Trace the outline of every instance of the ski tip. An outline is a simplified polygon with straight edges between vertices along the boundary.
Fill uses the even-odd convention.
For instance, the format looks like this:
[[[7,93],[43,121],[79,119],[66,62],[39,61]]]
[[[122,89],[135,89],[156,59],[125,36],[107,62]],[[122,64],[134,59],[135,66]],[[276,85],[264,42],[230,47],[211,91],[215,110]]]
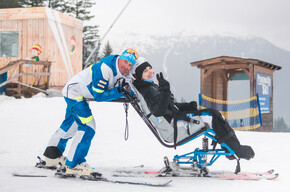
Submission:
[[[273,174],[274,173],[274,169],[270,169],[270,170],[266,172],[269,174]]]
[[[273,177],[269,178],[266,179],[268,180],[275,180],[279,177],[279,173],[275,173]]]
[[[168,180],[170,181],[166,182],[166,185],[163,186],[165,186],[171,183],[173,180]]]
[[[28,174],[16,173],[12,173],[13,176],[18,177],[47,177],[47,175],[33,174]]]
[[[173,180],[171,180],[161,183],[153,183],[155,184],[151,183],[152,184],[148,183],[149,186],[160,187],[164,187],[170,184]]]

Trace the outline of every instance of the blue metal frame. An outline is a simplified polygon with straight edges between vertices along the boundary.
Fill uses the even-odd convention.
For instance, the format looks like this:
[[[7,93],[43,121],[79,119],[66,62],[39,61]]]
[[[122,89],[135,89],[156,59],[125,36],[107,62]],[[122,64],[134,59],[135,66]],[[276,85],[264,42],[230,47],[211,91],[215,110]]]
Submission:
[[[197,148],[192,152],[181,155],[176,155],[173,160],[179,165],[182,164],[191,164],[198,167],[205,167],[210,166],[221,156],[228,156],[235,155],[235,153],[227,144],[223,143],[219,144],[226,149],[229,151],[227,152],[223,149],[209,149],[207,152],[202,149]],[[198,135],[190,140],[190,141],[195,139],[203,135],[209,138],[214,141],[218,141],[213,137],[217,134],[211,129],[207,129],[206,131],[199,135]],[[212,155],[212,157],[208,162],[207,160],[207,155]]]
[[[208,151],[204,151],[203,149],[196,148],[193,152],[187,153],[183,155],[175,155],[173,161],[177,163],[177,165],[184,164],[190,164],[194,166],[204,168],[202,167],[210,166],[221,156],[230,156],[235,155],[235,153],[227,144],[223,143],[219,144],[221,145],[222,149],[209,149]],[[127,92],[126,97],[130,99],[131,104],[139,115],[144,121],[154,135],[163,146],[170,148],[175,148],[179,146],[183,145],[203,135],[208,138],[212,140],[217,142],[217,139],[215,137],[216,133],[211,129],[205,127],[201,129],[201,130],[197,132],[189,139],[185,142],[182,141],[180,144],[176,145],[176,143],[172,144],[168,144],[164,141],[162,139],[159,135],[156,129],[148,118],[144,113],[140,107],[138,103],[139,101],[135,98],[134,98],[128,93]],[[211,155],[213,156],[209,162],[207,162],[207,155]]]

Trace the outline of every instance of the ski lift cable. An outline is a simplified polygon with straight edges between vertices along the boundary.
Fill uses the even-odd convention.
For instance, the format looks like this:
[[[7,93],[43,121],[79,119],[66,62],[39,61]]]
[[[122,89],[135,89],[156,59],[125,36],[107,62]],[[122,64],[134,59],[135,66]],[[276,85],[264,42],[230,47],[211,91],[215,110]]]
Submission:
[[[125,10],[131,1],[132,0],[129,0],[125,6],[113,22],[102,38],[101,38],[99,43],[98,44],[93,50],[90,54],[88,58],[87,58],[85,62],[85,67],[83,68],[87,68],[90,63],[90,59],[91,60],[93,55],[95,55],[95,54],[100,48],[101,43],[112,28],[122,14]]]

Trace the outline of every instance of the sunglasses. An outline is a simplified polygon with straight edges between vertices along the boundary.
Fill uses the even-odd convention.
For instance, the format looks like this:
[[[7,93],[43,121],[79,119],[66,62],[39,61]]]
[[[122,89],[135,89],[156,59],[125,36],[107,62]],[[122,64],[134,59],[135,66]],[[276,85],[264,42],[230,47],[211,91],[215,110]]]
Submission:
[[[130,48],[125,51],[129,52],[127,53],[134,54],[135,58],[137,59],[139,56],[137,52],[138,51],[136,51],[133,49]]]

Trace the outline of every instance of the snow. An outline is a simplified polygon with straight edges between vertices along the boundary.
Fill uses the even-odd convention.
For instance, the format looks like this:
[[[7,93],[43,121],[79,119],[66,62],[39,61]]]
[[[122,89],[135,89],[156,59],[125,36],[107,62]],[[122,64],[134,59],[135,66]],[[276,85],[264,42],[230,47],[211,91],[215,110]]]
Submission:
[[[235,132],[242,143],[253,146],[256,154],[255,158],[249,161],[241,160],[242,171],[265,171],[273,168],[280,173],[280,177],[274,181],[263,180],[257,181],[243,181],[221,180],[205,178],[172,178],[173,182],[167,187],[161,188],[133,185],[59,179],[54,177],[44,178],[29,178],[13,177],[11,173],[19,171],[29,171],[54,172],[46,170],[40,170],[33,167],[37,161],[37,156],[42,154],[52,134],[59,126],[64,118],[66,105],[62,97],[45,98],[42,94],[36,97],[27,99],[16,99],[5,96],[0,96],[0,181],[0,192],[7,192],[26,192],[40,191],[44,192],[59,191],[65,192],[84,191],[111,191],[136,191],[140,192],[155,191],[218,191],[228,192],[261,191],[288,191],[290,166],[287,161],[290,157],[288,146],[290,138],[290,133],[268,133],[246,132]],[[199,141],[195,140],[175,150],[163,147],[152,134],[132,107],[129,107],[129,139],[124,141],[125,115],[122,103],[103,103],[91,102],[90,105],[97,124],[96,134],[92,142],[91,148],[87,157],[87,162],[100,170],[105,170],[136,166],[143,164],[149,169],[159,170],[163,165],[163,158],[166,154],[171,160],[175,154],[181,154],[192,150],[201,145]],[[209,169],[215,171],[222,170],[233,171],[236,165],[235,161],[230,161],[222,157]],[[168,180],[168,178],[157,178],[163,180]]]

